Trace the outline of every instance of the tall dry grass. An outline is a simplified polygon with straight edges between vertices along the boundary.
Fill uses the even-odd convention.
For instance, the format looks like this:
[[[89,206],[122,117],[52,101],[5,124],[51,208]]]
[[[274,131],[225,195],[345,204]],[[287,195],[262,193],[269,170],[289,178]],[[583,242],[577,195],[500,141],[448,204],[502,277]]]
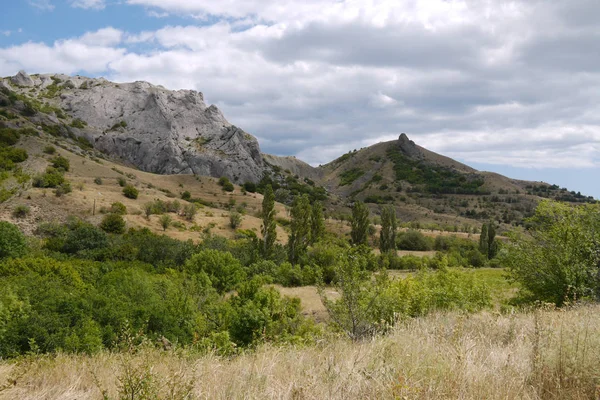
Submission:
[[[472,315],[445,313],[407,321],[399,325],[391,334],[361,343],[353,343],[340,339],[304,348],[265,346],[253,352],[230,359],[209,355],[197,356],[185,351],[142,350],[135,355],[104,352],[91,357],[62,355],[27,358],[19,364],[0,361],[0,399],[142,399],[131,392],[125,397],[127,388],[141,387],[149,398],[174,399],[507,399],[595,399],[600,395],[600,306],[593,305],[563,310],[542,310],[506,315],[485,312]]]

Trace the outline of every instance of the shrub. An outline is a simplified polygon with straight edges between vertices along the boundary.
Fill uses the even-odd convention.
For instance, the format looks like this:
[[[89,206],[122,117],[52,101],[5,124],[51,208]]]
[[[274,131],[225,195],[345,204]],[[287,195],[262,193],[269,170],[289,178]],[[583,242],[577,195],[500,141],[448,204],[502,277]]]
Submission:
[[[190,201],[191,199],[191,193],[189,191],[185,191],[181,194],[181,198],[186,201]]]
[[[71,186],[69,182],[65,181],[56,188],[54,192],[57,197],[60,197],[64,195],[72,192],[72,190]]]
[[[43,152],[46,154],[52,155],[56,153],[56,149],[55,147],[51,145],[48,145],[44,147]]]
[[[70,166],[70,162],[67,158],[60,156],[58,156],[51,160],[52,166],[56,169],[61,169],[65,171],[69,171]]]
[[[185,205],[183,209],[183,214],[184,218],[188,221],[193,221],[195,216],[197,213],[197,208],[196,204],[191,203],[186,205]]]
[[[172,223],[172,219],[170,215],[166,214],[165,214],[161,216],[159,221],[161,226],[163,229],[163,231],[166,231],[171,224]]]
[[[26,205],[17,205],[13,210],[12,214],[14,218],[24,218],[30,214],[30,209],[31,208]]]
[[[126,180],[122,177],[118,177],[120,178],[117,178],[117,181],[120,187],[125,187],[127,183],[126,184]]]
[[[94,179],[94,183],[98,185],[102,185],[103,183],[103,182],[102,178],[98,177],[97,177],[95,178]]]
[[[64,176],[62,172],[51,167],[48,167],[45,173],[34,177],[33,182],[33,187],[46,188],[55,188],[59,186],[65,182]]]
[[[139,194],[139,192],[134,186],[130,185],[126,185],[123,190],[123,195],[124,193],[125,197],[132,199],[137,199]]]
[[[122,216],[119,214],[114,213],[110,213],[105,216],[102,221],[99,227],[105,232],[110,233],[121,234],[125,232],[126,223]]]
[[[23,234],[15,225],[4,221],[0,221],[0,259],[12,257],[19,257],[25,254],[27,249],[25,236]]]
[[[234,212],[230,212],[229,219],[230,228],[235,229],[241,224],[242,219],[242,215],[236,211],[232,211]]]
[[[257,189],[256,184],[252,182],[245,182],[243,186],[243,187],[246,191],[251,193],[255,193]]]
[[[234,191],[234,187],[227,177],[221,177],[218,182],[218,183],[222,188],[225,191],[230,192]]]
[[[402,250],[423,251],[427,251],[432,250],[433,246],[433,240],[427,237],[420,232],[416,230],[411,229],[406,232],[400,232],[398,235],[397,244],[397,248]]]
[[[190,258],[185,265],[185,270],[190,273],[205,273],[209,278],[213,285],[219,292],[223,293],[233,289],[246,277],[239,261],[233,257],[232,253],[211,249],[201,251]]]
[[[110,210],[111,213],[119,215],[126,215],[127,213],[127,209],[125,205],[120,202],[114,202],[116,203],[112,203]]]

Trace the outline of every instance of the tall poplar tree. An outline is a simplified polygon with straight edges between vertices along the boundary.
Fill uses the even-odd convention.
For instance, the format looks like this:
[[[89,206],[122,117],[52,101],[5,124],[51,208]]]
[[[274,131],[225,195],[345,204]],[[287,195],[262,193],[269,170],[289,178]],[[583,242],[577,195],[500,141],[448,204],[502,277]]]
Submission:
[[[277,236],[276,231],[276,224],[275,219],[276,211],[274,205],[274,193],[271,185],[267,185],[265,189],[262,205],[262,221],[261,232],[262,236],[261,251],[263,257],[268,258],[272,255]]]
[[[352,210],[351,229],[351,240],[354,245],[367,244],[369,222],[369,211],[366,205],[362,202],[356,201],[354,205]]]
[[[395,250],[396,246],[396,241],[397,221],[395,209],[391,206],[387,206],[381,209],[381,218],[380,245],[380,250],[382,254],[391,250]]]
[[[319,201],[315,201],[312,206],[311,221],[311,245],[323,238],[325,230],[325,222],[323,212],[322,203]]]
[[[288,243],[288,251],[289,261],[295,264],[306,251],[311,239],[311,216],[312,210],[308,196],[305,194],[295,198],[291,211],[291,222],[290,224],[291,232]]]

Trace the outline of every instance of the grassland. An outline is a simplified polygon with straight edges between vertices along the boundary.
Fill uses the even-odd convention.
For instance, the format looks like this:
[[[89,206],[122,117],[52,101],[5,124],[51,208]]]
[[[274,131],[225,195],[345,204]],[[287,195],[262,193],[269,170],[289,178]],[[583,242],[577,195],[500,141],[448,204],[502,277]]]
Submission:
[[[593,399],[600,395],[600,321],[597,317],[600,307],[595,305],[560,310],[542,309],[510,314],[484,312],[472,315],[457,313],[436,314],[400,323],[389,335],[358,343],[337,339],[305,347],[272,347],[268,345],[231,358],[180,350],[141,349],[137,352],[114,353],[104,352],[92,356],[76,355],[30,356],[16,362],[0,362],[0,399],[115,399],[119,398],[196,399],[525,399]],[[124,396],[127,382],[141,382],[152,397]]]

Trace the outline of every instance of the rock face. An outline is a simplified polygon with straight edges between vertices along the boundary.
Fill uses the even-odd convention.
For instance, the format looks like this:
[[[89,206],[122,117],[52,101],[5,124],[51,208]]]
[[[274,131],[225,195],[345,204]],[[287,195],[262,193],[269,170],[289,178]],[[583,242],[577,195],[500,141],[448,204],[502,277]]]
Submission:
[[[418,146],[411,140],[408,137],[405,133],[402,133],[398,140],[398,145],[401,151],[408,156],[412,158],[423,158],[423,155]]]
[[[33,80],[25,71],[21,70],[15,76],[11,77],[11,82],[15,85],[23,87],[30,87],[34,86],[34,82]]]
[[[72,128],[78,136],[84,136],[98,149],[131,164],[144,171],[163,174],[194,174],[218,177],[226,176],[234,182],[259,181],[266,167],[256,138],[227,122],[220,110],[215,105],[207,106],[201,93],[189,90],[170,91],[144,82],[117,84],[101,79],[52,75],[54,79],[58,78],[61,86],[60,95],[53,100],[72,117],[87,122],[87,127],[80,129]],[[41,90],[53,81],[49,74],[36,77],[35,85]],[[18,80],[22,87],[28,75],[19,73],[12,81]]]

